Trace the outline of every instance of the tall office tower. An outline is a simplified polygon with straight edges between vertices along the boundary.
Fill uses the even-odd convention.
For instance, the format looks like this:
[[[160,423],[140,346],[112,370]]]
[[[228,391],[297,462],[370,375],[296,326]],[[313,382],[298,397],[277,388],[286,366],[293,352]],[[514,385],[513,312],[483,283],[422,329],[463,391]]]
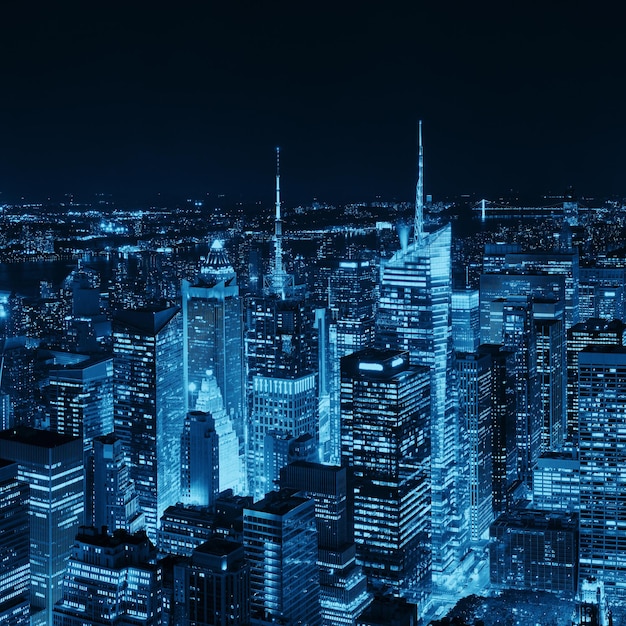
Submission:
[[[135,488],[134,482],[130,477],[130,470],[121,439],[114,432],[103,436],[95,437],[93,441],[94,454],[93,459],[93,519],[92,523],[95,528],[107,527],[110,532],[121,528],[132,534],[145,528],[145,517],[139,506],[139,500]]]
[[[491,316],[492,302],[510,298],[539,299],[556,300],[565,303],[565,276],[559,275],[512,273],[500,274],[483,274],[480,278],[480,309],[481,343],[500,343],[499,337],[493,337],[500,334],[499,322],[492,323]]]
[[[480,343],[480,324],[479,291],[472,289],[465,289],[463,290],[453,290],[451,300],[451,313],[453,345],[455,351],[462,352],[471,353],[475,352]]]
[[[591,318],[574,326],[567,331],[567,432],[568,438],[576,442],[578,441],[578,355],[587,345],[606,346],[620,346],[625,345],[626,331],[626,324],[618,320],[608,321],[603,319]]]
[[[580,277],[579,260],[579,254],[577,249],[534,252],[522,252],[519,246],[503,244],[488,244],[485,249],[485,257],[483,263],[484,273],[489,274],[493,273],[500,274],[511,274],[555,276],[562,276],[564,285],[565,319],[566,329],[579,322],[579,281]],[[500,296],[512,295],[504,293]]]
[[[243,460],[241,453],[241,441],[234,428],[234,424],[224,407],[223,399],[215,378],[210,370],[202,380],[195,403],[197,411],[210,414],[218,440],[219,472],[219,492],[232,488],[237,494],[243,490],[244,477]]]
[[[30,626],[30,571],[29,560],[30,534],[28,508],[29,490],[27,483],[18,480],[18,464],[0,459],[0,553],[2,557],[0,561],[0,624],[8,626]]]
[[[244,550],[241,544],[218,538],[213,538],[195,549],[188,561],[181,561],[174,565],[174,603],[173,624],[195,624],[199,626],[233,626],[250,623],[250,592],[249,567],[244,558]]]
[[[181,491],[183,502],[200,506],[212,506],[219,493],[219,438],[215,430],[214,422],[211,414],[200,411],[189,411],[186,417],[183,429],[181,452]]]
[[[461,414],[464,416],[469,445],[468,464],[467,468],[469,481],[470,503],[469,509],[471,537],[473,541],[478,541],[486,533],[493,518],[492,497],[492,428],[491,397],[492,383],[491,358],[489,354],[457,353],[456,362],[459,384]]]
[[[469,549],[469,531],[465,491],[462,486],[464,478],[459,470],[464,466],[461,457],[463,435],[459,416],[453,359],[451,317],[451,224],[426,234],[423,225],[423,154],[420,124],[419,172],[417,185],[414,241],[410,244],[404,242],[401,249],[383,266],[376,326],[376,342],[378,347],[409,351],[412,364],[429,367],[431,374],[431,419],[430,423],[431,459],[433,577],[436,582],[444,582],[446,575],[451,574]]]
[[[514,352],[515,358],[516,428],[518,477],[530,486],[532,479],[532,470],[539,456],[541,449],[542,417],[540,401],[540,387],[537,375],[537,344],[531,298],[519,296],[490,302],[491,336],[493,343],[500,343]]]
[[[364,259],[339,261],[331,271],[329,278],[328,296],[332,319],[329,329],[330,374],[329,379],[329,423],[330,437],[328,461],[338,465],[341,461],[340,368],[340,361],[342,357],[365,348],[373,346],[376,302],[376,267],[373,261]]]
[[[395,350],[367,349],[342,358],[342,463],[352,473],[354,494],[354,534],[357,545],[357,556],[371,584],[376,588],[388,588],[396,595],[403,595],[424,601],[430,592],[431,580],[430,521],[430,452],[429,427],[431,374],[426,367],[410,366],[408,353]]]
[[[111,535],[89,527],[81,527],[76,539],[63,584],[63,595],[54,610],[54,626],[82,626],[86,623],[107,625],[126,624],[139,624],[147,626],[159,626],[161,622],[161,577],[156,562],[156,550],[144,532],[130,534],[123,530],[117,530]]]
[[[290,624],[306,624],[310,626],[321,626],[319,571],[317,565],[317,538],[313,500],[300,497],[291,489],[268,493],[265,498],[245,509],[243,514],[245,555],[250,567],[250,593],[252,624],[264,625],[276,622]]]
[[[537,374],[540,391],[540,399],[542,418],[541,451],[556,451],[561,449],[565,441],[567,432],[566,363],[566,339],[563,303],[551,301],[533,300],[533,313],[537,351]]]
[[[580,321],[583,322],[590,318],[602,318],[608,320],[618,319],[624,321],[624,315],[626,308],[625,298],[626,268],[590,267],[580,268],[579,288],[580,294]]]
[[[626,348],[619,346],[592,346],[587,347],[578,355],[580,488],[580,582],[591,576],[603,581],[608,598],[623,599],[626,595],[626,495],[623,486],[626,481],[626,432],[624,425],[626,418]]]
[[[190,556],[194,549],[210,539],[214,534],[213,529],[215,522],[215,516],[209,507],[204,507],[189,505],[177,504],[167,508],[161,519],[158,534],[158,549],[161,554],[167,554],[185,556]]]
[[[188,410],[205,410],[195,405],[197,392],[210,371],[215,378],[224,403],[224,408],[242,445],[244,440],[245,413],[243,327],[243,309],[235,272],[220,241],[215,241],[211,246],[207,260],[193,284],[186,280],[182,280],[182,302],[185,373],[185,388],[189,393],[187,400]]]
[[[315,501],[316,526],[318,535],[318,554],[317,563],[320,570],[320,600],[323,623],[332,626],[352,624],[372,600],[367,591],[367,580],[361,568],[356,562],[356,549],[351,521],[352,514],[348,486],[348,469],[299,461],[288,465],[281,470],[280,487],[300,490]]]
[[[52,624],[52,611],[55,603],[61,598],[63,577],[75,535],[84,518],[83,490],[84,480],[82,440],[65,435],[26,427],[18,427],[0,433],[0,458],[14,461],[18,466],[17,479],[29,485],[30,493],[28,510],[30,526],[30,568],[31,576],[30,601],[32,613],[40,612],[46,624]]]
[[[478,355],[485,355],[490,358],[491,378],[491,385],[490,392],[492,421],[491,428],[492,474],[492,502],[493,510],[496,515],[505,511],[509,501],[509,492],[517,478],[516,405],[515,380],[515,352],[504,348],[500,345],[484,344],[478,348]]]
[[[83,441],[85,476],[85,519],[89,521],[93,520],[93,503],[95,486],[93,473],[94,469],[93,462],[94,438],[112,432],[114,427],[113,412],[113,362],[111,358],[104,359],[92,359],[50,370],[49,378],[50,425],[52,430],[75,437],[80,437]]]
[[[181,338],[181,318],[178,307],[154,308],[118,311],[113,319],[114,405],[115,430],[129,456],[131,470],[141,509],[145,512],[148,536],[155,539],[159,520],[166,507],[180,500],[180,448],[184,417],[183,360]]]
[[[273,489],[277,489],[281,470],[289,464],[298,461],[306,461],[314,463],[318,461],[319,457],[317,441],[309,433],[296,437],[281,431],[271,431],[265,438],[264,446],[265,458],[264,474],[267,480],[267,484]]]

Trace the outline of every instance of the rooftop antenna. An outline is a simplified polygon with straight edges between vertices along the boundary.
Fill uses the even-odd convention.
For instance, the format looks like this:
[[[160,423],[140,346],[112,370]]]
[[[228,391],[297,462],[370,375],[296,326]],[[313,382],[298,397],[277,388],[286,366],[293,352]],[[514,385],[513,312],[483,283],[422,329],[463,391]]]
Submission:
[[[424,202],[423,183],[423,156],[422,133],[422,120],[419,120],[418,127],[418,175],[416,187],[415,215],[414,230],[414,239],[417,244],[421,244],[423,237],[424,226],[423,221]]]

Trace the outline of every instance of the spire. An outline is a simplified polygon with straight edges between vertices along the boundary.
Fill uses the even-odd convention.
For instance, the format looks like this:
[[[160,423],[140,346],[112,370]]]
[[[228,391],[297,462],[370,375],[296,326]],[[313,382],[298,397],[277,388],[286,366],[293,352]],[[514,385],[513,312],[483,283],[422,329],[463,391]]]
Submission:
[[[418,175],[416,189],[415,214],[414,231],[414,239],[416,243],[420,243],[423,237],[424,224],[423,223],[424,200],[423,185],[423,156],[422,133],[422,121],[419,119],[418,128]]]
[[[278,294],[283,298],[285,297],[285,292],[292,282],[293,278],[286,273],[283,266],[282,253],[282,227],[281,212],[280,189],[280,148],[276,147],[276,193],[275,212],[274,257],[272,260],[270,277],[266,280],[265,287],[273,293]]]

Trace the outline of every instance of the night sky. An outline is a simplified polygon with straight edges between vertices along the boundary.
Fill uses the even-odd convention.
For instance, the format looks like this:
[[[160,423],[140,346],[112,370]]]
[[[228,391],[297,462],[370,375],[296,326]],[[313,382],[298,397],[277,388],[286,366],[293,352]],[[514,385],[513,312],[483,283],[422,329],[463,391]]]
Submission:
[[[133,202],[144,202],[159,193],[189,197],[223,194],[241,200],[272,202],[275,147],[281,145],[283,198],[287,206],[318,200],[332,202],[383,199],[410,200],[414,193],[417,119],[424,119],[425,191],[438,199],[463,192],[493,198],[512,189],[525,194],[559,193],[572,184],[580,195],[626,195],[626,50],[619,2],[455,2],[305,3],[259,2],[129,3],[4,3],[0,12],[0,200],[57,198],[68,192],[87,200],[102,191]]]

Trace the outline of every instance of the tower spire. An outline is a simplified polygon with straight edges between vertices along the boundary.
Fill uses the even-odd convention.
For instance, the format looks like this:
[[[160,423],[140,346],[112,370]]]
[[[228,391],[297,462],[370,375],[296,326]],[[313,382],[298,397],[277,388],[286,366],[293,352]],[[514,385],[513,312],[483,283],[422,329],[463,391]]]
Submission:
[[[416,187],[415,215],[414,228],[414,241],[419,244],[422,240],[424,227],[423,220],[424,203],[423,182],[423,156],[422,133],[422,120],[419,120],[418,127],[418,175]]]
[[[280,194],[280,148],[276,147],[276,197],[275,210],[274,259],[272,277],[272,287],[276,293],[282,293],[284,286],[284,275],[282,259],[282,226],[281,217]]]

